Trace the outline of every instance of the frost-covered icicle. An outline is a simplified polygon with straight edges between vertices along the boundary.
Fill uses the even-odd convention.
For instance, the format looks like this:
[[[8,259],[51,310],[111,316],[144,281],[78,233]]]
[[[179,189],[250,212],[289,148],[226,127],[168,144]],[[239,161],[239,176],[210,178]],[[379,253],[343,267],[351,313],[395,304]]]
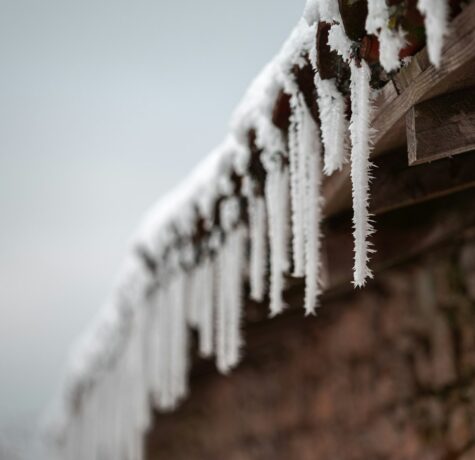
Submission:
[[[124,384],[123,389],[128,391],[122,395],[125,403],[124,412],[128,415],[122,414],[123,420],[121,430],[125,445],[126,458],[133,460],[142,460],[138,458],[139,446],[141,442],[141,436],[146,427],[146,416],[145,412],[149,409],[146,403],[146,388],[143,367],[143,347],[144,305],[138,303],[131,319],[130,330],[125,347],[123,360]]]
[[[177,403],[187,393],[188,345],[188,334],[184,301],[185,275],[182,269],[178,269],[157,291],[154,296],[155,310],[156,338],[153,344],[154,349],[156,369],[151,378],[152,382],[152,394],[156,406],[163,410],[170,410],[175,408]]]
[[[108,369],[101,382],[98,391],[99,395],[98,397],[103,403],[103,407],[100,409],[101,425],[98,430],[98,434],[100,439],[99,452],[99,457],[100,459],[114,456],[114,444],[116,441],[113,436],[113,432],[114,408],[116,404],[116,384],[114,368]]]
[[[250,297],[259,302],[263,301],[265,295],[266,289],[267,261],[267,240],[266,207],[264,197],[253,195],[249,199],[249,218],[250,240]]]
[[[240,324],[242,308],[242,281],[246,231],[244,225],[240,224],[228,234],[225,242],[218,254],[217,270],[218,282],[217,311],[217,327],[216,350],[217,366],[220,372],[227,373],[238,364],[242,342]]]
[[[216,302],[216,337],[215,341],[216,345],[216,366],[222,373],[227,371],[226,359],[227,347],[227,307],[226,303],[227,299],[226,292],[227,287],[226,282],[226,278],[227,274],[224,272],[227,262],[226,251],[227,247],[225,246],[220,248],[216,256],[216,264],[215,277],[217,289]]]
[[[112,422],[113,428],[112,428],[114,440],[114,453],[113,458],[118,458],[125,457],[125,453],[127,448],[127,437],[125,431],[128,427],[126,424],[128,408],[127,402],[128,386],[128,380],[125,369],[126,364],[123,354],[116,363],[117,371],[117,377],[114,383],[116,396],[116,404],[114,413],[114,417]]]
[[[159,407],[160,380],[161,378],[160,372],[161,368],[159,362],[161,349],[160,348],[160,328],[159,323],[160,311],[160,296],[161,292],[159,288],[155,288],[155,290],[149,294],[149,311],[150,309],[147,336],[147,366],[146,368],[148,385],[152,401],[155,407]]]
[[[441,56],[444,38],[448,33],[448,25],[449,9],[448,0],[418,0],[418,8],[424,16],[425,26],[426,31],[428,52],[431,63],[438,67],[440,66]]]
[[[202,292],[203,286],[201,282],[201,278],[200,265],[191,270],[187,273],[185,282],[187,286],[185,293],[186,297],[187,311],[187,318],[190,326],[194,327],[198,327],[199,318],[199,314],[201,306],[201,302]]]
[[[185,396],[187,392],[188,351],[188,332],[186,322],[185,306],[184,303],[185,275],[183,271],[179,270],[174,276],[172,283],[172,294],[169,307],[170,321],[169,326],[171,329],[171,353],[168,358],[171,362],[171,378],[172,406],[175,407],[179,400]]]
[[[289,238],[288,220],[289,218],[289,177],[288,170],[281,164],[282,160],[279,156],[274,159],[275,164],[269,169],[265,186],[265,193],[268,215],[269,247],[270,251],[270,311],[272,316],[281,312],[284,308],[283,296],[284,282],[284,273],[289,270],[288,248]]]
[[[108,384],[108,370],[107,373],[104,374],[96,384],[94,391],[94,397],[89,399],[93,406],[93,412],[92,416],[95,426],[90,428],[93,433],[94,441],[91,443],[95,445],[94,449],[94,457],[92,454],[89,458],[94,458],[101,459],[108,454],[106,442],[108,434],[107,429],[110,419],[107,388],[104,386]]]
[[[212,262],[208,257],[204,261],[200,270],[200,280],[203,287],[201,291],[202,295],[198,321],[200,334],[199,337],[199,349],[201,357],[209,357],[213,352],[213,337],[214,305],[214,274]]]
[[[369,34],[373,34],[377,36],[379,40],[379,59],[382,66],[386,71],[393,71],[399,68],[400,64],[399,54],[405,43],[405,36],[404,31],[399,28],[396,30],[389,29],[389,8],[385,0],[368,0],[368,14],[366,22],[366,29]]]
[[[290,181],[291,210],[292,234],[293,275],[297,276],[303,276],[304,272],[304,212],[305,164],[304,160],[301,156],[301,149],[299,144],[299,140],[302,120],[302,102],[296,90],[292,94],[290,103],[292,111],[290,118],[289,133],[289,159]]]
[[[243,303],[242,289],[243,283],[244,261],[246,234],[246,227],[241,223],[234,231],[230,239],[230,246],[229,255],[231,259],[229,262],[229,306],[229,346],[227,362],[229,368],[233,368],[238,364],[240,357],[240,351],[242,347],[241,322]]]
[[[369,256],[372,251],[368,238],[373,232],[368,209],[369,195],[371,136],[370,122],[371,118],[371,105],[370,70],[366,62],[362,61],[359,67],[353,60],[350,64],[351,70],[351,87],[352,113],[350,125],[350,130],[352,146],[351,159],[351,169],[353,204],[354,246],[354,285],[358,287],[364,285],[367,279],[372,277],[372,272],[368,266]]]
[[[188,300],[190,306],[189,313],[189,324],[197,329],[199,338],[199,351],[201,356],[206,357],[212,355],[213,345],[212,337],[213,329],[213,306],[214,302],[213,295],[213,273],[210,260],[206,257],[189,275],[190,282]]]
[[[321,127],[324,150],[324,166],[323,171],[326,175],[330,175],[336,171],[342,169],[343,165],[348,162],[348,146],[347,137],[348,123],[345,115],[346,109],[346,103],[343,95],[338,90],[334,79],[322,80],[317,72],[315,75],[315,85],[317,89],[319,110],[321,122]]]
[[[321,195],[321,150],[320,133],[318,127],[308,109],[304,103],[302,103],[302,124],[300,142],[301,149],[305,160],[306,180],[305,186],[305,248],[305,301],[304,305],[306,313],[310,314],[314,313],[321,290],[321,235],[322,205],[323,199]]]
[[[148,398],[149,392],[146,371],[145,353],[146,349],[146,327],[149,317],[148,304],[144,303],[139,303],[136,308],[134,328],[132,337],[133,343],[131,344],[132,348],[131,354],[133,361],[132,365],[133,369],[134,399],[135,427],[139,441],[138,449],[140,449],[142,435],[148,428],[150,421],[150,415]]]
[[[226,235],[223,246],[218,249],[215,272],[217,287],[216,312],[216,360],[219,371],[223,373],[229,372],[238,362],[242,339],[241,338],[240,321],[242,306],[243,267],[245,254],[246,234],[246,227],[239,222],[240,214],[240,207],[239,200],[235,197],[228,197],[221,204],[221,222]]]
[[[95,435],[96,421],[93,416],[94,414],[93,410],[94,408],[94,397],[93,393],[88,393],[88,399],[84,401],[83,406],[82,420],[81,433],[81,442],[80,446],[82,458],[91,458],[95,460],[96,455],[95,448],[96,450],[95,441]]]

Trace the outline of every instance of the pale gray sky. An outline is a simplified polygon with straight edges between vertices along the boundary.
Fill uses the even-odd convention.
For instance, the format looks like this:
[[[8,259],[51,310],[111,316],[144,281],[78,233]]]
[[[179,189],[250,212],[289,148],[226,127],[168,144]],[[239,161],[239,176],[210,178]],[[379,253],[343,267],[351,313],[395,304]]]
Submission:
[[[274,55],[302,13],[304,1],[278,0],[182,0],[0,0],[0,427],[21,425],[35,420],[55,391],[71,345],[103,302],[119,267],[129,237],[145,210],[180,179],[224,137],[231,112],[260,68]]]

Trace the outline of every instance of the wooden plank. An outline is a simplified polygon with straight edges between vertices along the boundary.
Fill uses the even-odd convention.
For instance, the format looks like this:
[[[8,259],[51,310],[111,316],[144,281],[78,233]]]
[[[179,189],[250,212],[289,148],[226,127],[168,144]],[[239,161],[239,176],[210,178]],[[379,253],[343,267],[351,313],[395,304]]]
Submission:
[[[442,57],[441,66],[437,69],[428,63],[426,48],[412,58],[411,63],[400,71],[393,79],[377,96],[372,125],[376,132],[374,139],[375,143],[373,157],[398,149],[406,145],[406,133],[405,116],[408,110],[415,104],[442,94],[475,85],[475,2],[471,2],[451,24],[451,32],[445,43]],[[325,214],[330,216],[349,208],[351,204],[350,168],[347,164],[341,172],[328,177],[324,182]]]
[[[371,185],[371,192],[372,198],[370,210],[373,215],[379,215],[397,209],[414,205],[463,190],[475,187],[475,151],[453,158],[447,158],[436,162],[410,167],[407,164],[406,156],[404,150],[377,158],[375,162],[377,173]]]
[[[413,106],[406,116],[406,123],[408,154],[409,165],[419,164],[462,153],[475,149],[475,87],[472,87],[422,102]]]

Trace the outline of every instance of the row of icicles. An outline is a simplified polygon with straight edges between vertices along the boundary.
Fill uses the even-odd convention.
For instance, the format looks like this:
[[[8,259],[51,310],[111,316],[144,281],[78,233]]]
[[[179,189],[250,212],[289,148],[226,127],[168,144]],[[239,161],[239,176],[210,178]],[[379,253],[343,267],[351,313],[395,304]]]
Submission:
[[[289,130],[288,167],[280,154],[270,155],[265,162],[267,169],[264,196],[258,194],[249,177],[244,188],[248,205],[248,225],[239,220],[239,200],[231,195],[220,204],[225,237],[220,247],[203,258],[193,270],[182,269],[176,253],[172,271],[155,289],[134,298],[134,313],[130,318],[129,336],[119,356],[96,382],[84,392],[73,423],[66,430],[59,459],[68,460],[119,458],[138,460],[143,458],[143,436],[150,424],[150,405],[164,411],[172,410],[187,393],[189,342],[189,326],[198,331],[198,348],[201,356],[208,357],[215,354],[218,371],[226,374],[238,364],[243,341],[241,334],[241,317],[243,309],[243,288],[246,277],[249,281],[250,298],[261,303],[268,294],[271,316],[284,311],[284,274],[292,268],[292,275],[305,278],[304,308],[307,314],[314,314],[321,289],[320,229],[323,200],[320,192],[322,177],[322,148],[320,131],[304,101],[302,94],[295,92],[291,99],[292,113]],[[358,84],[366,91],[361,98],[368,97],[367,78]]]
[[[163,410],[172,410],[186,394],[189,365],[190,326],[198,331],[198,351],[203,358],[215,355],[217,367],[224,375],[238,364],[243,343],[241,332],[241,317],[243,310],[243,284],[248,279],[251,299],[261,302],[268,298],[271,316],[284,311],[284,274],[292,270],[292,275],[305,278],[304,308],[307,315],[314,313],[322,290],[321,229],[323,201],[321,190],[323,174],[330,175],[350,161],[353,196],[355,257],[354,262],[354,286],[362,286],[371,275],[368,262],[371,249],[368,238],[372,231],[368,209],[368,203],[371,138],[370,131],[372,90],[370,86],[370,69],[364,61],[357,64],[351,58],[340,27],[337,22],[330,35],[330,42],[351,66],[351,121],[347,122],[345,98],[339,93],[333,80],[323,80],[315,75],[321,126],[316,124],[295,82],[289,82],[292,112],[289,127],[287,152],[262,152],[263,163],[267,172],[263,196],[259,194],[250,177],[245,177],[243,189],[248,205],[248,224],[240,221],[238,199],[230,195],[221,204],[225,237],[208,252],[194,269],[186,270],[179,263],[180,255],[172,252],[169,272],[154,289],[145,288],[126,301],[132,305],[127,337],[120,351],[93,383],[85,389],[56,446],[57,458],[63,460],[93,460],[108,459],[143,460],[143,437],[151,422],[151,406]],[[384,8],[379,0],[371,0],[369,4],[373,22],[377,16],[375,12]],[[316,1],[322,17],[323,10],[333,11],[325,0]],[[378,32],[385,41],[384,30],[380,28]],[[421,1],[422,7],[427,8],[428,1]],[[438,55],[431,61],[438,63]]]

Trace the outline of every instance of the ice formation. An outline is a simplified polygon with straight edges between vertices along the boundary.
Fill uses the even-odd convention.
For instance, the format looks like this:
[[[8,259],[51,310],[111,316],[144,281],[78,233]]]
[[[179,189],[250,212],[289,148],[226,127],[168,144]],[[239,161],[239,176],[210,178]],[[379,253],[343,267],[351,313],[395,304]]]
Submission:
[[[218,370],[226,374],[239,363],[243,342],[241,333],[245,288],[249,284],[249,297],[258,302],[268,301],[271,316],[281,313],[285,307],[284,294],[286,278],[292,276],[305,278],[304,312],[315,313],[322,288],[321,226],[323,210],[322,179],[346,166],[350,146],[354,221],[354,286],[362,286],[372,274],[367,261],[372,250],[369,240],[372,230],[368,208],[371,142],[371,104],[370,69],[366,63],[355,58],[353,44],[345,34],[336,0],[308,0],[304,15],[279,53],[253,82],[232,118],[230,135],[198,167],[185,182],[152,209],[139,229],[112,296],[74,353],[48,431],[53,447],[51,457],[65,460],[109,458],[143,459],[143,435],[150,425],[152,408],[172,411],[188,393],[190,328],[198,332],[198,352],[203,357],[215,357]],[[308,65],[309,57],[315,70],[316,28],[319,19],[332,24],[327,43],[350,65],[351,121],[347,120],[347,96],[340,93],[335,80],[323,80],[316,71],[314,78],[318,116],[312,111],[295,78],[294,69]],[[378,35],[381,45],[381,63],[387,71],[399,67],[399,51],[403,45],[402,32],[388,29],[388,9],[384,0],[368,0],[367,32]],[[430,60],[439,66],[443,38],[447,31],[448,6],[445,0],[419,0],[418,6],[425,16]],[[283,89],[290,97],[290,124],[287,132],[272,123],[272,112],[277,96]],[[261,184],[250,170],[252,162],[248,136],[251,129],[255,132],[255,144],[266,175]]]
[[[359,287],[364,285],[367,279],[373,277],[368,264],[371,250],[368,238],[373,232],[368,209],[369,201],[370,156],[371,146],[370,132],[371,112],[371,90],[369,82],[370,78],[370,70],[365,61],[361,61],[360,65],[351,61],[351,93],[352,97],[351,104],[352,111],[350,129],[352,147],[351,156],[351,174],[353,190],[353,200],[354,250],[354,286]]]
[[[399,55],[400,51],[405,45],[405,40],[404,33],[398,26],[397,30],[392,30],[389,25],[389,8],[385,0],[368,0],[368,14],[366,22],[366,29],[369,34],[373,34],[377,36],[379,40],[379,57],[382,67],[389,72],[397,69],[400,65]]]
[[[418,0],[418,7],[425,18],[425,26],[427,38],[427,47],[430,60],[436,67],[440,66],[441,55],[444,37],[448,34],[448,27],[449,5],[447,0]]]

